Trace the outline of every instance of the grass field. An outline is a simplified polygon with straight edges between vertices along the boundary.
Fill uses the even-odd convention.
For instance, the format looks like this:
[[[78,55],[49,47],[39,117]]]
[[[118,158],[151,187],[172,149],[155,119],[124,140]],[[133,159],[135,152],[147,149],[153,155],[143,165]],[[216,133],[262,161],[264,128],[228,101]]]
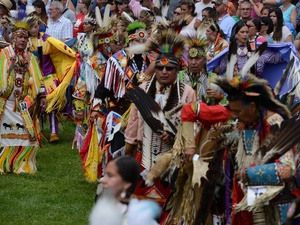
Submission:
[[[10,174],[0,175],[0,225],[83,225],[88,224],[88,216],[93,205],[95,194],[96,185],[86,182],[81,171],[81,161],[77,149],[71,149],[71,146],[75,127],[74,123],[69,122],[65,122],[60,131],[60,141],[54,144],[43,142],[43,149],[39,149],[37,156],[37,164],[38,172],[33,175],[22,175]]]

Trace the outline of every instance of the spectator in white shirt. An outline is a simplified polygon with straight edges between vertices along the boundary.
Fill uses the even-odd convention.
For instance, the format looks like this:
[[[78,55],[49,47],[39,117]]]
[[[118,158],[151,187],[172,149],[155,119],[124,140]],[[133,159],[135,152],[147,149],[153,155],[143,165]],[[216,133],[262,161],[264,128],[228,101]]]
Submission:
[[[203,20],[202,16],[202,12],[204,8],[209,7],[213,7],[213,3],[212,5],[211,0],[203,0],[201,1],[196,3],[195,6],[196,7],[195,11],[197,14],[197,18],[202,21]]]
[[[45,33],[53,37],[62,41],[64,41],[72,38],[73,36],[73,26],[70,20],[62,16],[63,9],[63,5],[59,2],[58,1],[54,1],[50,3],[49,11],[50,19],[47,24],[48,28],[47,28]]]
[[[67,0],[58,0],[62,3],[63,7],[63,11],[62,14],[65,18],[69,19],[72,23],[74,25],[76,21],[76,17],[75,12],[69,9],[68,7]]]

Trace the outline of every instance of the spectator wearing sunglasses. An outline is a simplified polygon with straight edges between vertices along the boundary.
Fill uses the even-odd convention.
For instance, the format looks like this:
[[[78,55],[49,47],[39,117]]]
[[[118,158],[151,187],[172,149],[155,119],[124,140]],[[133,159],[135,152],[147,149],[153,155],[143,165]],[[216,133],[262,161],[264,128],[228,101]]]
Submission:
[[[273,39],[270,35],[273,31],[273,25],[272,20],[268,17],[262,17],[260,18],[261,26],[260,35],[264,37],[267,41],[269,43],[273,43]]]

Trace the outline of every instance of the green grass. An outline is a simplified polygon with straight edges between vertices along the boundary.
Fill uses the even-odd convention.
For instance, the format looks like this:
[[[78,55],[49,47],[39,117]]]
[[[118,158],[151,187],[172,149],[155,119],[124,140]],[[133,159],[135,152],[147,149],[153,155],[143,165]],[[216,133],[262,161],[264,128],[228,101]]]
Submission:
[[[71,149],[75,126],[73,122],[64,122],[63,127],[60,131],[60,141],[54,144],[43,142],[43,148],[38,150],[37,157],[37,166],[38,172],[33,175],[25,175],[8,174],[0,175],[0,225],[83,225],[88,224],[88,217],[94,202],[96,185],[85,181],[82,172],[81,161],[77,149]]]

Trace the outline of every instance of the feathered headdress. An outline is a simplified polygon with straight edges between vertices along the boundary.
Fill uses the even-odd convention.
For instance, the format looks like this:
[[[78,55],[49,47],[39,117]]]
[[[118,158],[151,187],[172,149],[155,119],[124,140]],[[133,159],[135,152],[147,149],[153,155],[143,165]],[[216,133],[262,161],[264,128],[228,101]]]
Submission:
[[[146,47],[146,51],[149,52],[154,52],[158,54],[157,61],[156,59],[156,64],[160,64],[165,65],[168,63],[174,64],[174,65],[178,66],[178,61],[181,57],[183,53],[186,42],[186,40],[182,35],[178,34],[171,29],[166,29],[168,30],[164,30],[160,33],[157,33],[148,43]]]
[[[123,11],[121,16],[120,19],[120,26],[126,28],[126,29],[128,36],[128,41],[135,40],[139,41],[141,43],[145,43],[148,38],[151,31],[152,24],[154,23],[154,19],[149,13],[141,11],[144,12],[141,14],[142,16],[140,20],[135,20],[134,18],[124,11]]]
[[[84,22],[87,22],[94,26],[98,25],[97,24],[97,21],[96,20],[94,11],[90,11],[86,16],[85,14]]]
[[[212,81],[212,82],[217,84],[220,87],[228,94],[227,98],[230,102],[230,100],[242,100],[248,98],[259,98],[262,105],[268,109],[278,113],[285,118],[290,118],[291,114],[287,107],[274,98],[274,96],[268,83],[266,80],[257,78],[257,77],[251,74],[247,74],[243,76],[236,76],[231,79],[228,79],[223,77],[219,77]]]
[[[104,11],[103,19],[102,19],[100,11],[100,10],[97,6],[95,9],[96,20],[98,24],[99,28],[97,29],[93,35],[94,45],[96,46],[108,43],[113,40],[114,40],[114,34],[113,34],[111,25],[109,19],[110,8],[110,4],[107,4]]]

